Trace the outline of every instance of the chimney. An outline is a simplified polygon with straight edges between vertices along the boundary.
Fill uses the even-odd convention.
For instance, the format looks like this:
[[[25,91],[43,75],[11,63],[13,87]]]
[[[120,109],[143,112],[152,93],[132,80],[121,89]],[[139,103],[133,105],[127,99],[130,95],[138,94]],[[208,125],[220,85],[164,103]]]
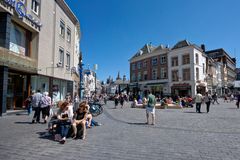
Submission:
[[[203,51],[204,53],[205,51],[205,45],[203,44],[201,44],[201,48]]]

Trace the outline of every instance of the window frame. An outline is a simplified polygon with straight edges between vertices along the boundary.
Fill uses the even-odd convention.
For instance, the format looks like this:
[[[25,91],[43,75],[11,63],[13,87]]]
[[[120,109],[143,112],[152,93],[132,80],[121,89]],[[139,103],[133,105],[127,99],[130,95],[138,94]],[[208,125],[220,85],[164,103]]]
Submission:
[[[142,74],[139,70],[137,77],[138,81],[141,81],[142,79]]]
[[[59,61],[57,65],[59,66],[57,67],[63,67],[64,65],[64,48],[60,47],[59,48],[59,52],[58,50],[59,54]]]
[[[142,62],[140,61],[138,62],[137,63],[137,69],[139,69],[139,71],[142,67]]]
[[[66,70],[70,70],[71,60],[70,54],[67,50],[66,55]]]
[[[147,60],[144,60],[143,63],[143,68],[147,68]]]
[[[178,70],[172,70],[172,81],[174,82],[178,81],[179,78],[178,74]]]
[[[60,24],[59,28],[60,26],[59,30],[60,28],[59,34],[64,40],[65,36],[65,30],[66,26],[65,28],[65,23],[61,18],[60,23]]]
[[[186,54],[182,56],[182,63],[183,65],[190,64],[190,54]],[[186,58],[187,57],[189,58]]]
[[[200,68],[196,67],[196,79],[198,82],[199,78],[199,69]]]
[[[161,68],[160,71],[160,75],[161,79],[166,79],[167,77],[167,69],[165,68]]]
[[[152,61],[152,66],[156,66],[158,63],[158,58],[157,57],[153,57],[151,63]]]
[[[31,8],[32,12],[39,16],[40,12],[40,1],[34,0],[32,0],[31,4]]]
[[[71,28],[69,27],[67,27],[67,38],[66,38],[68,43],[71,43]],[[69,35],[69,33],[70,33],[70,34]]]
[[[178,56],[173,57],[171,59],[171,63],[172,67],[174,67],[178,66]]]
[[[199,64],[199,54],[197,53],[194,55],[196,56],[195,58],[195,62],[198,66]]]
[[[162,64],[166,64],[167,62],[167,56],[166,55],[162,55],[161,57],[160,55],[160,63]]]
[[[183,73],[183,79],[184,81],[190,81],[191,80],[191,69],[190,68],[185,68],[182,70],[182,73]],[[187,73],[190,73],[187,75]],[[186,72],[187,70],[188,72]],[[188,76],[189,75],[189,76]]]
[[[153,68],[152,71],[152,77],[151,75],[152,79],[153,80],[157,80],[157,70],[158,72],[157,68]]]

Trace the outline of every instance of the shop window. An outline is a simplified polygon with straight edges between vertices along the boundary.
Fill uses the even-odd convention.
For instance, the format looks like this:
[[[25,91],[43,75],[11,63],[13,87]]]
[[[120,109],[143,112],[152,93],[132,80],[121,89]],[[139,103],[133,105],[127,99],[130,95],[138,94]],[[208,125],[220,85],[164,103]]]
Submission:
[[[40,4],[40,0],[32,0],[31,7],[32,11],[37,15],[39,15]]]

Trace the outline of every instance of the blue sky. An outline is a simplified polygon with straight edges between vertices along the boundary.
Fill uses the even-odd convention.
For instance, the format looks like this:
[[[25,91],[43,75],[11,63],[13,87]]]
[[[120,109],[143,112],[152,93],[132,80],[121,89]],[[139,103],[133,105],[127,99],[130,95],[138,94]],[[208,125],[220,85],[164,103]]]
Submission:
[[[205,44],[207,50],[222,48],[231,56],[237,58],[237,65],[239,68],[240,60],[240,0],[65,0],[74,13],[78,18],[80,22],[82,35],[80,44],[83,55],[83,61],[85,68],[89,65],[92,69],[94,64],[98,64],[97,74],[99,79],[105,81],[110,76],[115,79],[119,70],[121,76],[126,75],[129,80],[129,60],[144,44],[152,42],[152,44],[156,46],[160,44],[169,45],[171,47],[179,41],[185,39],[197,45]]]

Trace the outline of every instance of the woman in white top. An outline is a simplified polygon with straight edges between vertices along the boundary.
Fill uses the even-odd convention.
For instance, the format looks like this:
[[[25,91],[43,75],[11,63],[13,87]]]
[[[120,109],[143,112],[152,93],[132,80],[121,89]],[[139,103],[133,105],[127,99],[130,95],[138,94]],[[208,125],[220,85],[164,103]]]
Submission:
[[[66,138],[68,134],[69,129],[72,123],[73,117],[73,113],[71,109],[70,109],[71,107],[67,101],[65,101],[60,107],[57,114],[57,118],[59,121],[59,131],[62,138],[60,141],[61,144],[64,144],[66,140]]]

